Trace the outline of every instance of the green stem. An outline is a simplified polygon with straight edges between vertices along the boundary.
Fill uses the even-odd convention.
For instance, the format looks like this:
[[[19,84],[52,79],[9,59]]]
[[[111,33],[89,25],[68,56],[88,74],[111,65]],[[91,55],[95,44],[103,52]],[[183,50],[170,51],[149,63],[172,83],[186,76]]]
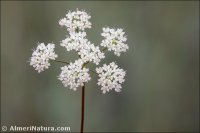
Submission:
[[[69,63],[64,61],[58,60],[54,60],[57,62],[68,64],[71,64]]]
[[[100,51],[103,52],[108,49],[106,46],[105,48]]]
[[[93,70],[89,70],[92,72],[98,75],[98,73],[97,73]]]

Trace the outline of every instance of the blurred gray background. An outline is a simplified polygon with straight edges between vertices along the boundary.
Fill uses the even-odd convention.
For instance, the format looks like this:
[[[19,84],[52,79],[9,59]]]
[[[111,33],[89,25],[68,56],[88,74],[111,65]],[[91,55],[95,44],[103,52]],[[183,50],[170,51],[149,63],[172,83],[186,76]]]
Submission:
[[[59,19],[63,17],[70,10],[82,9],[87,11],[91,15],[92,29],[87,29],[88,39],[96,45],[99,45],[102,39],[101,35],[102,27],[108,26],[116,28],[123,28],[128,36],[128,43],[130,48],[127,53],[123,53],[120,57],[115,56],[112,52],[106,52],[106,58],[100,64],[116,61],[119,66],[127,71],[126,80],[123,84],[123,88],[121,93],[111,92],[106,94],[102,94],[99,86],[96,85],[97,77],[91,73],[92,81],[86,85],[85,129],[85,131],[118,132],[116,131],[136,132],[140,132],[144,131],[148,132],[163,131],[168,132],[172,131],[176,132],[181,131],[199,131],[199,12],[199,1],[183,2],[179,1],[175,2],[153,1],[148,2],[130,1],[108,1],[89,1],[85,2],[75,1],[48,1],[44,2],[36,1],[23,1],[19,2],[13,1],[7,2],[1,0],[1,117],[1,125],[8,125],[27,126],[31,125],[42,126],[70,126],[72,131],[80,131],[81,89],[75,92],[64,87],[57,77],[60,72],[60,67],[64,65],[51,61],[51,68],[39,74],[29,65],[28,61],[32,53],[32,49],[36,47],[37,42],[52,42],[57,45],[55,50],[59,57],[58,59],[72,61],[78,57],[72,52],[67,52],[63,47],[59,46],[59,42],[68,34],[65,28],[61,28],[58,24]],[[90,66],[95,69],[95,64]]]

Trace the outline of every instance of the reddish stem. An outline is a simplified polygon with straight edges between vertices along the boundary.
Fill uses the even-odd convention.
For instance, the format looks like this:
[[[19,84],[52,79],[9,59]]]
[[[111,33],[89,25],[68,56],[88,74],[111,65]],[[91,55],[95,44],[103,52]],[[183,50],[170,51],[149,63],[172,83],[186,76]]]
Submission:
[[[84,125],[84,110],[85,102],[84,104],[85,98],[85,86],[86,85],[82,86],[82,97],[81,101],[82,105],[80,106],[82,106],[81,111],[81,131],[79,132],[83,133]]]

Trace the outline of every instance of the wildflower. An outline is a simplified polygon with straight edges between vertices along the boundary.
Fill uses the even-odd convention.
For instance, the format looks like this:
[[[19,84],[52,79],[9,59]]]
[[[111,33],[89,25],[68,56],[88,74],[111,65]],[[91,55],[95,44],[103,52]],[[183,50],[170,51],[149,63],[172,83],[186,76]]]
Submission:
[[[65,39],[60,42],[60,46],[65,47],[67,51],[75,50],[79,57],[75,62],[68,63],[68,62],[60,60],[55,60],[57,56],[54,51],[55,45],[50,43],[46,47],[44,43],[42,43],[37,46],[36,50],[33,51],[32,56],[30,60],[30,65],[34,67],[39,73],[44,70],[49,68],[50,65],[49,60],[54,60],[61,63],[65,63],[69,65],[61,67],[61,72],[58,77],[58,81],[59,79],[65,87],[69,87],[69,89],[76,91],[80,86],[82,90],[81,107],[81,132],[83,132],[84,122],[84,111],[85,87],[85,83],[89,82],[91,79],[89,72],[90,71],[96,74],[99,78],[97,84],[101,86],[102,94],[114,89],[117,93],[121,91],[122,85],[121,85],[125,80],[124,78],[126,74],[124,70],[120,68],[113,62],[107,65],[105,64],[101,67],[96,68],[96,72],[87,68],[86,69],[86,65],[91,62],[95,63],[97,65],[100,63],[101,59],[105,58],[104,51],[106,50],[115,52],[113,53],[119,57],[122,52],[126,52],[129,48],[126,42],[127,39],[123,30],[124,29],[103,28],[103,33],[100,34],[105,38],[101,42],[100,46],[106,47],[102,50],[100,50],[99,46],[96,46],[89,41],[86,37],[85,29],[91,28],[92,23],[88,20],[92,17],[84,11],[79,11],[78,9],[73,12],[69,11],[64,18],[59,20],[59,26],[66,27],[69,34]]]
[[[67,27],[67,30],[70,32],[74,32],[83,31],[87,28],[91,28],[91,22],[88,20],[92,17],[89,15],[84,11],[80,11],[77,9],[78,10],[73,12],[69,11],[66,15],[66,18],[61,19],[59,22],[60,25],[63,26]]]
[[[54,51],[55,45],[51,43],[49,43],[46,47],[44,43],[39,43],[41,44],[38,44],[37,48],[33,51],[32,56],[30,60],[30,65],[34,67],[38,72],[39,73],[45,70],[46,69],[48,69],[50,65],[49,60],[49,59],[54,60],[55,60],[56,57],[57,59],[57,53],[56,55]]]
[[[77,33],[70,33],[70,36],[66,38],[67,39],[61,41],[60,45],[66,48],[68,52],[69,51],[74,50],[76,51],[79,51],[85,47],[86,44],[87,46],[88,40],[84,37],[86,37],[86,33],[84,32],[79,32]]]
[[[105,56],[103,52],[101,52],[98,46],[94,46],[94,44],[87,43],[87,45],[84,45],[86,46],[77,53],[81,56],[79,57],[85,62],[89,62],[87,61],[95,63],[97,66],[101,60],[101,59],[105,58]]]
[[[74,50],[78,52],[78,54],[82,60],[82,61],[87,62],[89,61],[95,63],[97,65],[98,65],[101,59],[105,58],[104,53],[100,51],[99,47],[98,46],[94,46],[94,44],[90,44],[92,43],[87,39],[86,38],[86,33],[84,32],[80,32],[76,33],[70,33],[70,36],[66,38],[67,39],[61,41],[60,45],[66,48],[68,52],[69,51]]]
[[[97,72],[99,77],[98,82],[97,84],[102,87],[101,88],[101,89],[103,92],[104,93],[108,92],[113,89],[117,92],[120,92],[122,87],[121,84],[125,81],[124,78],[124,77],[126,73],[123,69],[118,68],[118,66],[113,62],[108,65],[104,64],[103,67],[96,68],[96,72]]]
[[[99,46],[96,46],[87,39],[85,29],[91,28],[92,23],[88,20],[92,17],[85,12],[86,11],[81,11],[77,9],[77,10],[73,12],[69,11],[64,18],[59,20],[59,25],[66,27],[69,34],[65,39],[60,42],[60,46],[64,47],[68,51],[75,50],[79,57],[80,58],[73,63],[72,62],[68,65],[61,67],[61,72],[57,78],[62,82],[65,87],[68,87],[73,90],[77,90],[78,87],[84,87],[85,83],[91,80],[89,73],[89,69],[85,65],[89,63],[93,63],[99,65],[100,61],[105,58],[104,50],[113,51],[115,52],[113,53],[119,57],[122,52],[126,52],[129,48],[126,42],[127,39],[124,30],[119,28],[118,29],[108,28],[110,27],[103,28],[103,32],[101,34],[104,38],[100,44],[100,46],[106,47],[101,51]],[[101,67],[96,68],[96,73],[99,77],[98,81],[98,85],[100,86],[103,93],[108,92],[113,89],[117,92],[120,92],[122,87],[121,84],[125,81],[124,79],[126,72],[122,69],[117,66],[114,62],[113,62],[108,65],[105,64]],[[54,60],[58,57],[57,56],[54,51],[55,45],[49,43],[46,47],[44,43],[41,43],[33,52],[32,56],[30,60],[30,65],[32,65],[39,73],[50,67],[49,59]],[[57,62],[66,63],[68,64],[66,61],[57,60]],[[92,69],[91,71],[95,73]]]
[[[104,47],[108,48],[109,51],[112,51],[110,50],[114,51],[114,54],[118,56],[120,56],[121,52],[126,52],[127,49],[129,49],[128,45],[126,44],[125,43],[127,39],[124,34],[126,33],[122,31],[124,30],[122,29],[114,29],[110,28],[106,27],[108,28],[103,28],[103,33],[101,34],[104,38],[104,41],[103,39],[100,45]]]
[[[83,66],[83,61],[79,59],[80,60],[77,60],[73,63],[71,63],[67,66],[61,67],[61,72],[59,76],[58,77],[59,80],[61,80],[64,86],[67,87],[69,86],[70,88],[71,89],[75,91],[79,86],[83,86],[84,84],[84,83],[88,82],[91,78],[88,72],[89,72],[89,69],[84,67]]]

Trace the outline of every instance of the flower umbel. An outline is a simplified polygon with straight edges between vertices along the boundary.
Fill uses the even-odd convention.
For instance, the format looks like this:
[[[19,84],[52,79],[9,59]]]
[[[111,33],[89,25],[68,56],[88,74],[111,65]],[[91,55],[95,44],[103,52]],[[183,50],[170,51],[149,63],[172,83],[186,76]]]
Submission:
[[[113,62],[108,65],[104,64],[103,67],[96,68],[96,72],[97,72],[99,77],[98,82],[97,84],[101,86],[101,89],[103,93],[109,92],[109,91],[113,89],[117,92],[120,92],[122,87],[121,84],[125,81],[124,78],[124,77],[126,73],[123,69],[118,68],[118,66]]]
[[[79,51],[85,47],[87,45],[88,45],[89,42],[88,41],[86,38],[86,32],[79,32],[77,33],[73,32],[69,34],[71,35],[69,37],[68,35],[66,39],[61,41],[60,45],[66,48],[67,51],[76,50],[74,51]]]
[[[96,64],[97,66],[101,60],[101,59],[105,58],[105,56],[103,52],[101,52],[98,46],[94,46],[94,44],[90,44],[90,42],[88,42],[87,45],[85,45],[83,49],[81,49],[78,53],[83,61],[86,62],[92,62]]]
[[[121,52],[127,52],[125,51],[129,49],[129,48],[127,44],[125,44],[125,43],[127,39],[124,34],[126,33],[122,31],[124,30],[122,29],[114,29],[110,28],[106,27],[108,28],[103,28],[103,33],[101,35],[106,39],[102,40],[102,41],[100,45],[104,47],[108,48],[109,51],[112,51],[110,50],[114,51],[114,54],[118,56],[120,56]]]
[[[38,72],[39,73],[45,70],[46,69],[48,69],[50,65],[49,60],[49,59],[54,60],[55,60],[56,57],[57,59],[57,53],[56,55],[54,51],[55,45],[50,43],[49,43],[46,47],[44,43],[40,43],[34,51],[33,50],[32,56],[30,60],[30,65],[34,67]]]
[[[84,84],[84,83],[88,82],[91,78],[88,72],[89,72],[89,69],[84,67],[83,66],[83,61],[81,60],[77,60],[73,63],[71,63],[67,66],[61,67],[61,73],[58,77],[58,79],[62,81],[62,82],[65,87],[69,86],[71,88],[69,89],[78,90],[76,89],[80,86],[83,86]]]
[[[91,28],[91,22],[88,20],[92,17],[89,15],[84,11],[80,11],[77,9],[78,10],[73,12],[69,11],[66,15],[66,18],[62,18],[59,22],[60,25],[63,26],[67,27],[67,30],[70,32],[84,31],[87,28]]]
[[[58,78],[63,84],[66,87],[68,87],[73,90],[77,90],[78,88],[83,86],[92,79],[90,76],[89,71],[93,72],[97,74],[99,78],[98,80],[98,84],[101,88],[102,92],[104,93],[108,92],[113,89],[117,92],[120,92],[122,87],[121,85],[124,81],[124,79],[126,72],[120,68],[113,62],[108,65],[105,64],[101,67],[96,68],[96,72],[93,70],[89,70],[88,65],[89,63],[93,63],[96,65],[100,64],[101,60],[105,58],[105,54],[104,53],[106,50],[115,52],[113,53],[119,57],[122,52],[126,52],[129,48],[126,42],[127,38],[124,31],[120,28],[116,29],[107,27],[103,28],[103,32],[101,34],[104,38],[98,47],[92,43],[86,38],[87,34],[86,35],[85,29],[89,29],[92,25],[90,21],[91,16],[84,11],[77,10],[75,11],[69,11],[64,18],[59,20],[59,25],[66,27],[69,33],[64,40],[60,41],[60,46],[64,47],[68,51],[74,50],[78,55],[79,58],[72,63],[68,63],[65,61],[56,60],[58,62],[67,63],[65,66],[61,67],[61,72]],[[55,60],[57,56],[54,51],[55,47],[55,44],[49,43],[46,46],[44,43],[40,43],[37,47],[33,52],[30,61],[30,65],[34,67],[39,73],[50,67],[49,60]],[[100,48],[102,46],[105,48]]]

